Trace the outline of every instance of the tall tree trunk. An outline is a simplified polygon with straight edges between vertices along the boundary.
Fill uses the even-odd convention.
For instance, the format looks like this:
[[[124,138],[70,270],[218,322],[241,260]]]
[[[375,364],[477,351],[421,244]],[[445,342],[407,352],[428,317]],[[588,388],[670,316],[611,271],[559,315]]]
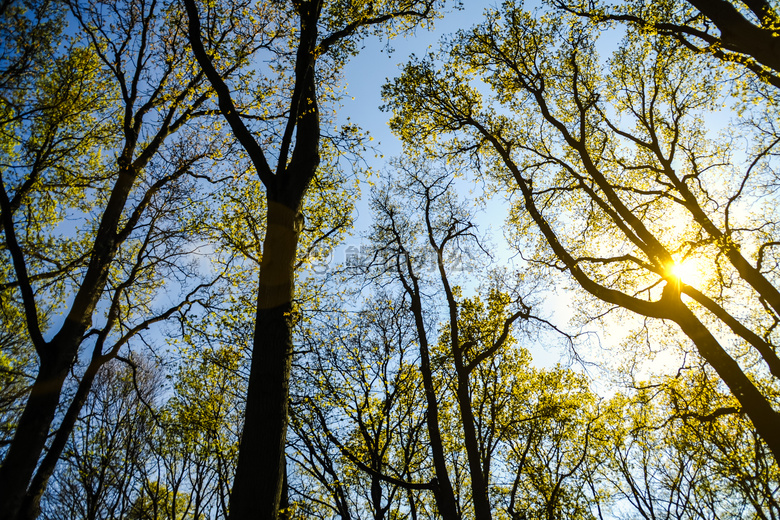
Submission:
[[[35,471],[40,455],[44,450],[49,431],[56,413],[62,388],[69,371],[72,356],[58,356],[58,348],[49,343],[51,355],[41,357],[39,370],[13,438],[0,470],[0,520],[15,520],[20,513],[28,485]]]
[[[487,480],[483,470],[471,401],[469,382],[469,374],[460,359],[456,363],[457,375],[457,387],[456,391],[464,435],[464,440],[467,456],[474,508],[475,520],[492,520],[492,516],[488,492]],[[460,353],[453,354],[460,358]]]
[[[457,503],[448,473],[438,418],[438,404],[433,381],[429,350],[423,317],[419,293],[410,293],[412,300],[412,311],[414,315],[417,329],[421,360],[420,367],[426,399],[427,409],[426,417],[428,429],[434,468],[436,476],[436,485],[433,491],[439,513],[444,520],[459,520],[460,516],[457,510]]]
[[[50,446],[40,464],[25,495],[21,508],[17,516],[17,520],[34,520],[40,515],[40,502],[44,492],[72,432],[76,422],[89,394],[96,375],[104,363],[100,356],[100,349],[96,347],[91,361],[84,375],[79,383],[77,390],[59,426]]]
[[[301,220],[299,211],[269,199],[267,215],[267,231],[263,246],[252,357],[244,425],[233,488],[230,499],[229,520],[277,519],[284,477],[284,453],[288,420],[289,381],[292,352],[292,316],[293,272]]]

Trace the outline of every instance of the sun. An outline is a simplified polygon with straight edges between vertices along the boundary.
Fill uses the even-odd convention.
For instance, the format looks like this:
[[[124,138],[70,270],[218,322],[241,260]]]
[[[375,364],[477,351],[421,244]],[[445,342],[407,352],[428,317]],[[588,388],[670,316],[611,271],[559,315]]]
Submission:
[[[704,272],[704,268],[701,264],[701,262],[694,258],[689,258],[682,261],[676,262],[669,268],[671,275],[687,285],[698,285],[703,278]]]

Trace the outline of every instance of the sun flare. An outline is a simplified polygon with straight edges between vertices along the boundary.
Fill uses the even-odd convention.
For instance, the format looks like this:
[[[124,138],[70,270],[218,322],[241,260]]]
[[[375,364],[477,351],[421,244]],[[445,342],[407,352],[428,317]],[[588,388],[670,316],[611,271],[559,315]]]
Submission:
[[[701,280],[702,280],[704,272],[703,267],[697,259],[689,259],[691,258],[679,262],[675,262],[670,268],[671,275],[675,277],[682,282],[688,285],[698,285]]]

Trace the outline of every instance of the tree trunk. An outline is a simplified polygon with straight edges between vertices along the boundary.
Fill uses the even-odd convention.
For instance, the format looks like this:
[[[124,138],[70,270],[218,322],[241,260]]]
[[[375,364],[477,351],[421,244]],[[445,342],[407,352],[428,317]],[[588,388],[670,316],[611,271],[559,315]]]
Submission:
[[[45,448],[47,437],[58,407],[60,394],[70,367],[69,357],[53,355],[42,357],[38,373],[11,443],[0,470],[0,520],[15,520],[21,512],[21,508],[27,491],[27,486],[35,471],[39,457]],[[56,353],[58,349],[50,344],[51,350]]]
[[[81,380],[74,396],[51,444],[35,474],[24,498],[22,506],[17,516],[18,520],[34,520],[40,515],[40,501],[50,478],[59,460],[89,393],[96,375],[104,363],[99,356],[100,350],[96,348],[91,362]]]
[[[774,70],[780,72],[780,40],[775,31],[770,28],[762,27],[763,23],[767,23],[771,26],[773,19],[761,20],[759,25],[755,25],[745,18],[735,6],[724,0],[688,0],[689,3],[695,7],[715,24],[721,32],[722,47],[751,56],[761,64]]]
[[[259,289],[251,366],[243,431],[241,439],[233,490],[230,497],[229,520],[277,520],[283,484],[284,456],[288,418],[289,379],[292,353],[292,314],[293,270],[301,221],[298,211],[269,199],[267,215],[267,230],[264,242],[259,281]]]
[[[413,300],[412,309],[417,327],[421,361],[420,367],[426,399],[427,409],[426,417],[437,484],[433,490],[439,513],[445,520],[460,520],[457,510],[457,504],[447,469],[438,417],[438,405],[433,380],[427,336],[425,332],[420,299],[418,294],[410,294]]]
[[[780,414],[773,408],[768,400],[747,376],[737,362],[725,351],[717,340],[680,299],[669,301],[675,315],[674,320],[682,330],[694,343],[701,356],[711,365],[728,387],[752,422],[758,433],[763,439],[773,454],[776,462],[780,463]]]
[[[458,381],[456,392],[460,411],[461,421],[464,432],[464,442],[467,454],[472,492],[472,499],[474,507],[475,520],[492,520],[492,516],[487,486],[486,476],[483,471],[474,418],[471,402],[469,382],[469,374],[463,366],[462,361],[456,361],[457,377]],[[460,353],[453,353],[459,357]]]

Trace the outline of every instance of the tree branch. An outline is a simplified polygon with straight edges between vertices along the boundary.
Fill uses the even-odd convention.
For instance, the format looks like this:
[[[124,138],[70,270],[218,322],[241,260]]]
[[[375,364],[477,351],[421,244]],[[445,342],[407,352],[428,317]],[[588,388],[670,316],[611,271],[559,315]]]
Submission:
[[[188,37],[195,56],[217,94],[220,109],[235,135],[248,154],[255,168],[262,183],[268,188],[273,187],[274,176],[261,148],[241,119],[232,99],[229,88],[215,68],[205,49],[201,40],[201,28],[199,16],[195,0],[183,0],[188,15],[189,25]]]

